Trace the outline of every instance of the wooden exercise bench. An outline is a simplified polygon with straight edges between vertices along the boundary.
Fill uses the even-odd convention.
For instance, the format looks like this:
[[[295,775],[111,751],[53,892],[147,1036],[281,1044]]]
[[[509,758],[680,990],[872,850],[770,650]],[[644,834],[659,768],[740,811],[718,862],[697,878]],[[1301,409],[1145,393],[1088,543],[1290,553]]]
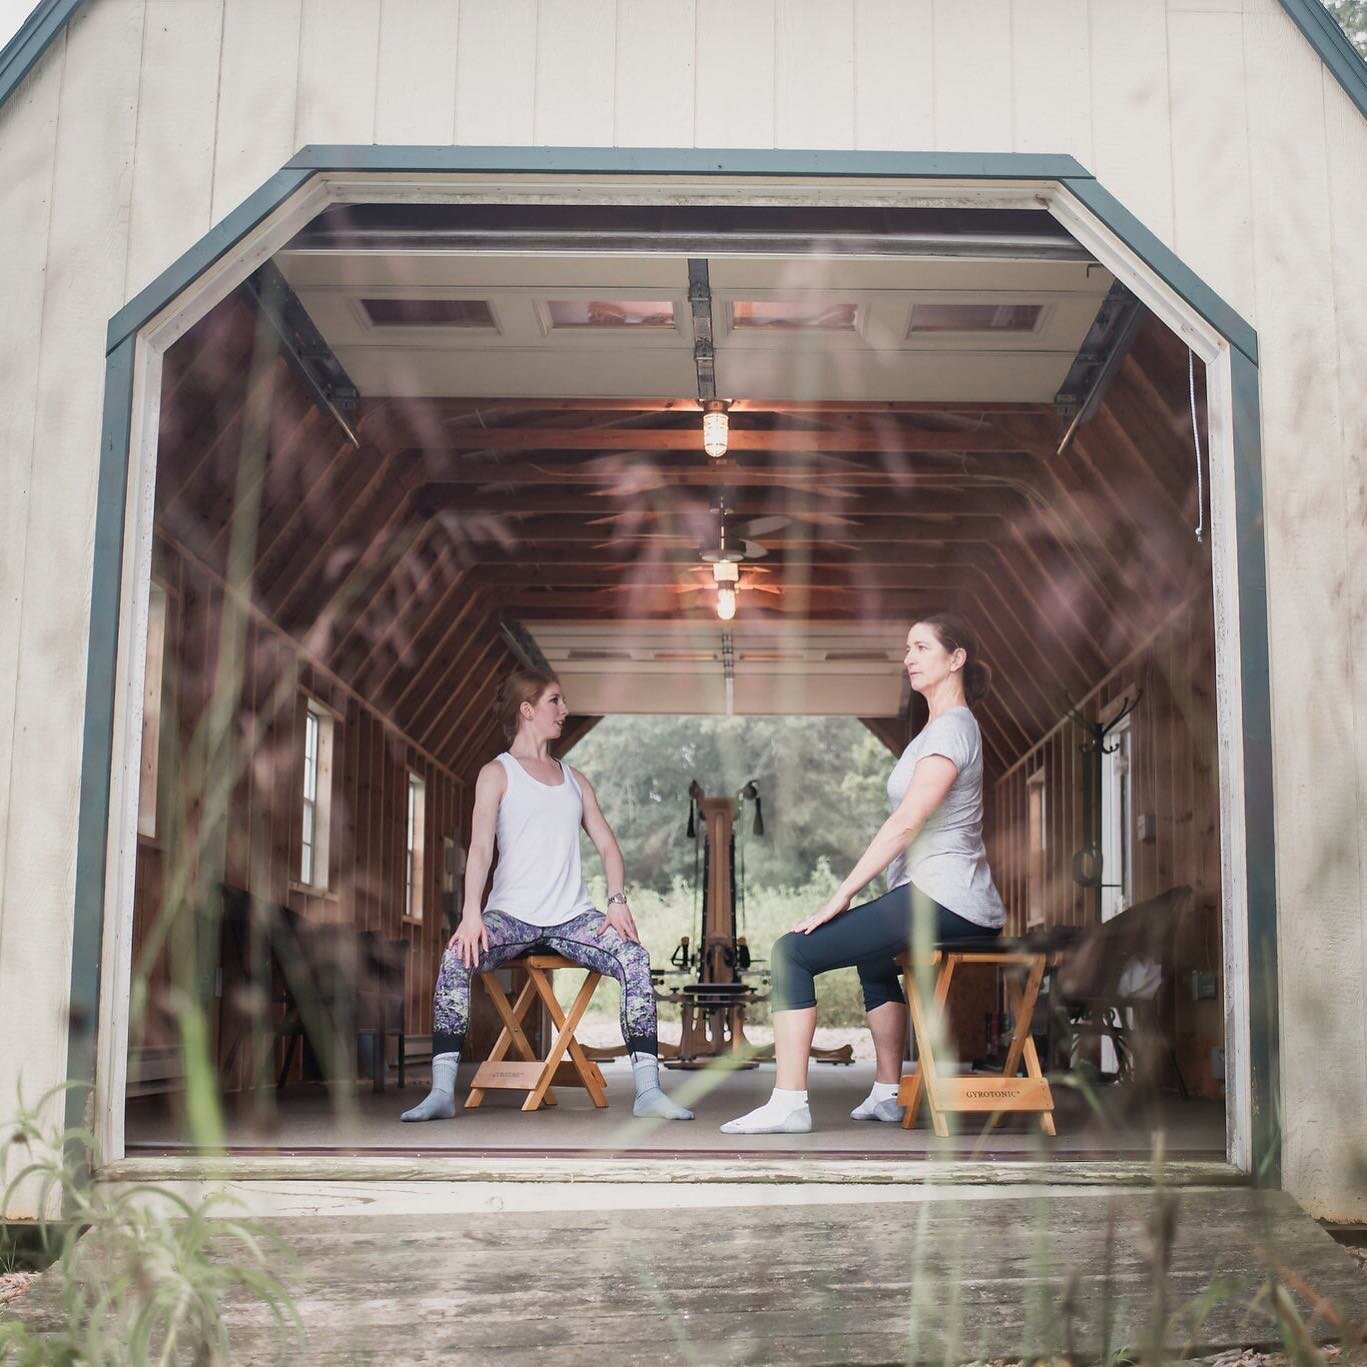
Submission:
[[[582,1086],[598,1109],[608,1105],[604,1080],[599,1067],[586,1056],[574,1033],[591,1000],[601,975],[590,970],[567,1015],[560,1006],[548,975],[556,969],[585,967],[556,954],[527,954],[506,962],[501,968],[524,970],[527,979],[512,1005],[493,971],[480,973],[479,978],[504,1026],[487,1058],[477,1069],[464,1105],[468,1108],[479,1107],[489,1089],[528,1090],[521,1110],[532,1111],[557,1102],[550,1086]],[[531,1006],[538,998],[544,1003],[558,1031],[546,1056],[539,1060],[521,1026]],[[516,1050],[522,1061],[504,1061],[510,1047]]]
[[[911,954],[898,955],[917,1049],[917,1065],[902,1078],[897,1099],[904,1108],[902,1127],[909,1130],[916,1122],[920,1100],[924,1093],[936,1136],[948,1137],[947,1112],[988,1113],[988,1129],[1006,1112],[1037,1112],[1043,1132],[1054,1136],[1053,1101],[1049,1083],[1043,1075],[1030,1026],[1044,973],[1056,955],[1027,941],[982,938],[944,942],[936,946],[928,964],[936,969],[932,1004],[938,1026],[943,1017],[954,972],[960,965],[1006,967],[1005,986],[1015,1027],[1002,1074],[938,1075],[931,1026],[916,980],[917,963]],[[1015,1076],[1023,1060],[1027,1076]]]

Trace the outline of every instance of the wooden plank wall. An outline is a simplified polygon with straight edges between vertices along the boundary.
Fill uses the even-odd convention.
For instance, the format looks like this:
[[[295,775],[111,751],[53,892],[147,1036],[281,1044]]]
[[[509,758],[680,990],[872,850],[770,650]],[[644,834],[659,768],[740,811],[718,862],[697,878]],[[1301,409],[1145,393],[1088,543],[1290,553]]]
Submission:
[[[1223,1095],[1212,1069],[1211,1049],[1223,1044],[1223,962],[1220,939],[1220,843],[1216,761],[1213,607],[1208,587],[1189,599],[1151,643],[1113,671],[1077,707],[1093,720],[1135,688],[1142,694],[1130,720],[1133,816],[1151,814],[1156,825],[1152,841],[1134,840],[1133,899],[1136,903],[1183,882],[1194,888],[1193,908],[1177,940],[1177,975],[1196,968],[1217,971],[1218,997],[1196,1002],[1183,987],[1176,992],[1174,1025],[1178,1057],[1187,1086],[1197,1095]],[[1085,927],[1095,923],[1096,895],[1073,881],[1072,858],[1084,845],[1082,732],[1066,719],[1023,755],[992,785],[987,836],[990,863],[1008,911],[1008,932],[1024,933],[1028,921],[1029,779],[1042,769],[1044,776],[1047,840],[1043,871],[1044,924]]]
[[[334,924],[407,942],[405,1023],[409,1034],[431,1031],[431,985],[445,940],[439,883],[442,837],[464,841],[466,786],[331,673],[322,669],[262,614],[247,614],[240,665],[217,671],[217,686],[241,691],[233,716],[235,760],[221,851],[202,838],[204,784],[196,778],[193,756],[215,680],[224,621],[224,584],[200,564],[159,539],[155,551],[155,576],[168,590],[167,647],[163,705],[173,722],[164,732],[157,837],[139,839],[134,940],[135,971],[157,930],[166,880],[186,871],[173,861],[213,861],[196,882],[200,886],[223,882],[293,910],[311,924]],[[334,715],[331,836],[328,889],[324,894],[299,885],[304,695],[323,703]],[[426,785],[426,849],[422,922],[403,918],[407,772],[420,774]],[[158,1015],[169,980],[168,959],[162,951],[150,967],[152,1013],[148,1041],[159,1039]],[[240,1067],[228,1085],[243,1081]],[[210,1025],[218,1028],[216,1003]]]

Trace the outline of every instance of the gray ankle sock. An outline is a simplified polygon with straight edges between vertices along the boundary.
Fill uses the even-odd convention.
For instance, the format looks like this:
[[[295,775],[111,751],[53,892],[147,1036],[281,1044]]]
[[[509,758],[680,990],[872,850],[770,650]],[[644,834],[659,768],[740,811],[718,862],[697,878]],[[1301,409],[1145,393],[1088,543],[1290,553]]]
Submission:
[[[400,1116],[403,1122],[423,1121],[441,1118],[453,1118],[455,1114],[455,1085],[460,1053],[451,1052],[433,1056],[432,1064],[432,1086],[427,1098]]]
[[[659,1086],[658,1057],[645,1053],[632,1053],[631,1060],[636,1097],[633,1106],[633,1116],[677,1120],[692,1120],[693,1113],[670,1100]]]

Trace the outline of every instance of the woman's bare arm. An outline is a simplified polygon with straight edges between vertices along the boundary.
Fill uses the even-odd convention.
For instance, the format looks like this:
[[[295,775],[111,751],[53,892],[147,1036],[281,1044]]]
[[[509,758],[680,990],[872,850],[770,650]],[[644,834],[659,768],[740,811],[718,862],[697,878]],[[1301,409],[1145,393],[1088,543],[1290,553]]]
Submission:
[[[466,962],[473,966],[488,942],[483,928],[482,899],[493,858],[497,812],[507,785],[507,776],[501,764],[494,760],[482,768],[476,782],[470,841],[466,864],[462,920],[448,943],[448,947],[460,946]]]
[[[833,895],[820,910],[797,924],[793,930],[805,933],[824,923],[848,908],[854,896],[887,867],[898,853],[904,851],[948,793],[958,773],[957,766],[947,756],[927,755],[916,764],[911,781],[900,803],[876,833],[861,857]]]

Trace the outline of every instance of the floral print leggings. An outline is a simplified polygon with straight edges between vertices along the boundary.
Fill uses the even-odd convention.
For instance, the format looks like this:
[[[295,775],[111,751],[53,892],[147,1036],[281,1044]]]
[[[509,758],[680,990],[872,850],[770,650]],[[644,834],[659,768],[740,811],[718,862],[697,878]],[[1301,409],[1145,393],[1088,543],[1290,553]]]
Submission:
[[[629,1052],[658,1055],[656,1004],[650,975],[649,954],[641,944],[623,939],[597,911],[586,912],[564,923],[547,927],[527,924],[503,912],[487,911],[483,918],[489,944],[475,970],[463,965],[454,946],[445,949],[434,989],[433,1055],[462,1051],[468,1027],[473,973],[490,971],[526,952],[546,952],[559,954],[615,980],[621,985],[621,1030]]]

